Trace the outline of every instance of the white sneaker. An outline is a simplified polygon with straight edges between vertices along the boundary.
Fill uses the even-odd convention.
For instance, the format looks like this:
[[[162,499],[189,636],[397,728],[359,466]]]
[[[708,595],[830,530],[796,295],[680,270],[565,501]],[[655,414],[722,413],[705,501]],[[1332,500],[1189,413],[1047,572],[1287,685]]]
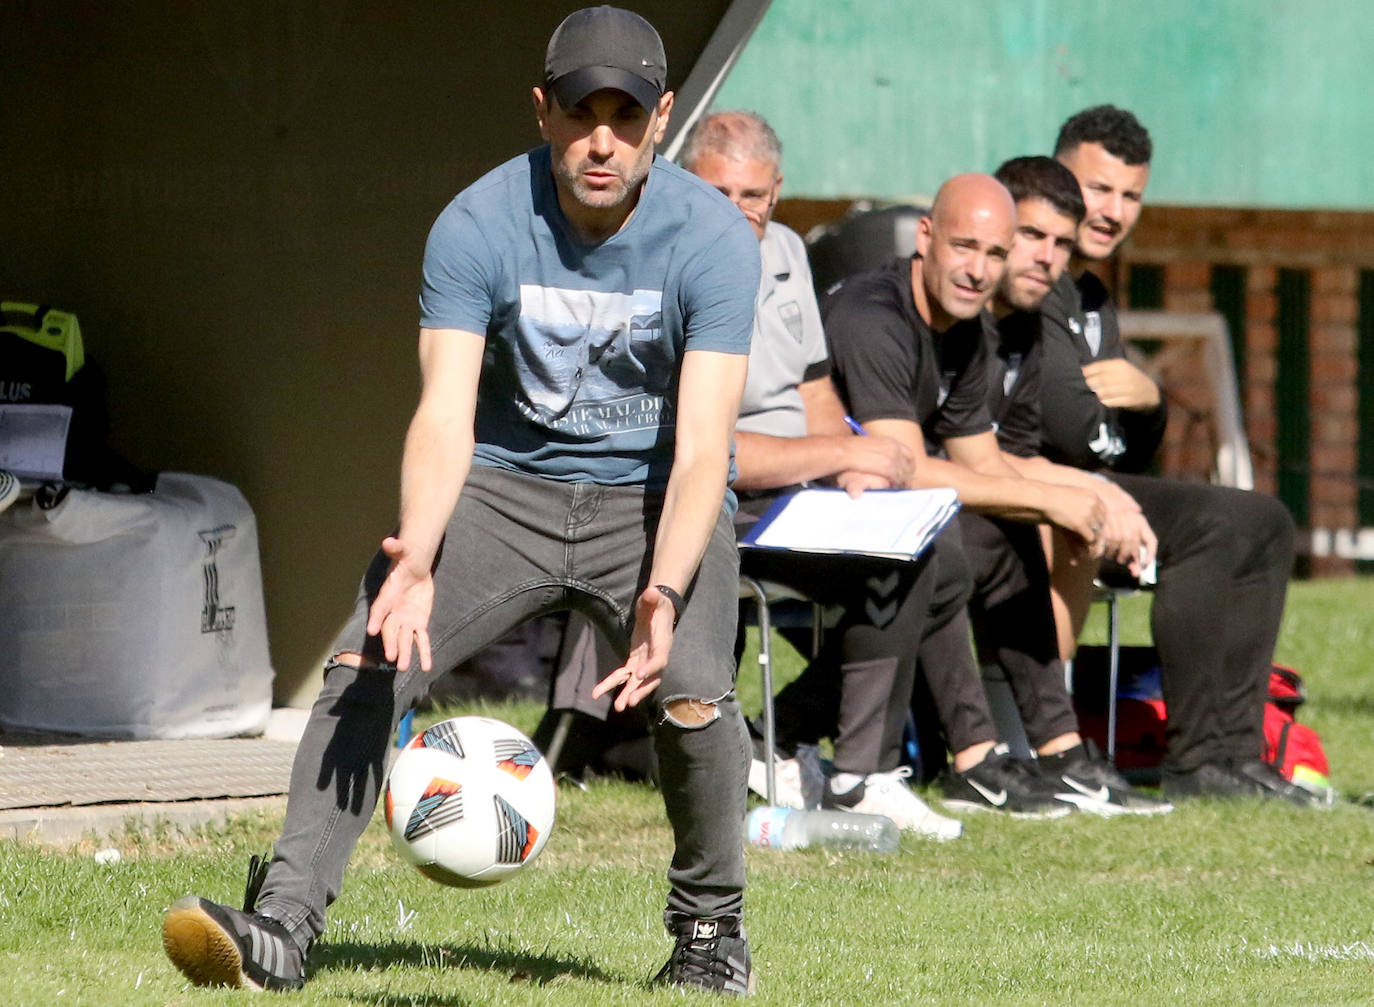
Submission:
[[[902,829],[941,841],[954,840],[962,835],[962,822],[933,812],[903,781],[911,775],[911,767],[903,766],[890,772],[869,774],[865,777],[841,773],[832,776],[825,789],[822,807],[887,816]]]
[[[797,758],[784,759],[774,757],[774,806],[790,808],[800,810],[806,807],[802,783],[802,770]],[[749,789],[766,800],[767,796],[765,763],[759,759],[751,759],[748,777]]]

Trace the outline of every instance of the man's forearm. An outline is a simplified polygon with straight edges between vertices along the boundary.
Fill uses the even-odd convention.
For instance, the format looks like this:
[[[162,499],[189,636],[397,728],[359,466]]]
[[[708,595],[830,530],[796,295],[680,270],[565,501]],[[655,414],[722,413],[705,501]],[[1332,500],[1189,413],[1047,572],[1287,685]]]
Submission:
[[[736,465],[739,472],[734,485],[739,489],[761,490],[788,486],[833,475],[846,469],[846,445],[853,435],[824,436],[780,437],[736,431]]]
[[[656,535],[649,584],[663,584],[683,594],[695,575],[721,511],[729,468],[728,451],[673,463],[668,482],[664,505]]]
[[[1003,472],[986,472],[941,458],[927,457],[920,460],[911,485],[916,488],[954,487],[958,493],[962,506],[979,513],[1029,523],[1049,521],[1046,510],[1045,485],[1037,481],[1020,477],[1010,465]]]
[[[1023,457],[1004,453],[1003,458],[1024,478],[1059,486],[1069,486],[1095,490],[1102,479],[1086,470],[1053,462],[1041,456]]]
[[[398,537],[428,563],[432,563],[470,468],[474,445],[471,429],[464,430],[422,408],[414,416],[407,433],[402,460],[400,527]]]

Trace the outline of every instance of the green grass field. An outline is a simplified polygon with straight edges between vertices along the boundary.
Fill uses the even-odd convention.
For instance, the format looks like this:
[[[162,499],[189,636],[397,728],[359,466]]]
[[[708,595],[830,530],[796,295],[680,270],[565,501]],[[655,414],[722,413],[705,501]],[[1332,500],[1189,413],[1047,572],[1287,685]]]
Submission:
[[[908,838],[896,856],[750,851],[749,927],[761,1004],[1316,1005],[1374,1001],[1374,812],[1350,800],[1325,813],[1255,802],[1190,804],[1159,820],[1098,819],[1079,815],[1044,824],[967,815],[965,838],[943,846]],[[586,791],[561,790],[558,824],[541,859],[521,875],[490,890],[462,892],[430,883],[395,857],[377,817],[355,855],[345,888],[312,959],[313,980],[288,1003],[385,1007],[494,1004],[587,1005],[697,1002],[697,996],[647,986],[671,947],[659,921],[670,840],[657,794],[643,786],[601,781]],[[94,842],[60,854],[25,843],[0,843],[0,1003],[17,1007],[60,1004],[216,1005],[246,994],[189,987],[159,948],[161,916],[166,905],[188,891],[236,903],[249,854],[268,848],[281,822],[267,815],[184,837],[168,830],[130,832],[117,841],[122,860],[104,867],[93,860]],[[1337,784],[1348,798],[1374,791],[1374,580],[1295,584],[1277,657],[1306,674],[1312,698],[1299,716],[1322,732]],[[1146,599],[1136,599],[1125,613],[1126,640],[1145,642]],[[526,703],[486,709],[529,730],[541,711]],[[741,692],[758,698],[751,672]]]

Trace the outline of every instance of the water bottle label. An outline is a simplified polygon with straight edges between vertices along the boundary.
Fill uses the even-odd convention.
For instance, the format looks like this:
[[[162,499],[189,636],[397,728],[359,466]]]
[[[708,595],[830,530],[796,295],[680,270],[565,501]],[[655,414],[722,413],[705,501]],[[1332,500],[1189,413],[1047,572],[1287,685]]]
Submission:
[[[791,809],[779,807],[760,807],[753,810],[748,816],[746,829],[749,842],[756,846],[768,848],[782,848],[784,824],[788,816],[792,813]]]

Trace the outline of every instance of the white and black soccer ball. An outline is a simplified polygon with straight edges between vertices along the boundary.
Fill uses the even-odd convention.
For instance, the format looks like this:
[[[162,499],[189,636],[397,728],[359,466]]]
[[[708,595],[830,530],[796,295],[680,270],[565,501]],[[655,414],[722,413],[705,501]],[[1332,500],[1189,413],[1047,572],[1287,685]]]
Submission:
[[[385,796],[385,815],[394,845],[402,857],[432,880],[458,887],[481,887],[502,881],[536,858],[548,839],[555,816],[555,786],[548,763],[527,737],[506,723],[486,717],[468,716],[441,721],[414,737],[396,758],[389,775]]]

